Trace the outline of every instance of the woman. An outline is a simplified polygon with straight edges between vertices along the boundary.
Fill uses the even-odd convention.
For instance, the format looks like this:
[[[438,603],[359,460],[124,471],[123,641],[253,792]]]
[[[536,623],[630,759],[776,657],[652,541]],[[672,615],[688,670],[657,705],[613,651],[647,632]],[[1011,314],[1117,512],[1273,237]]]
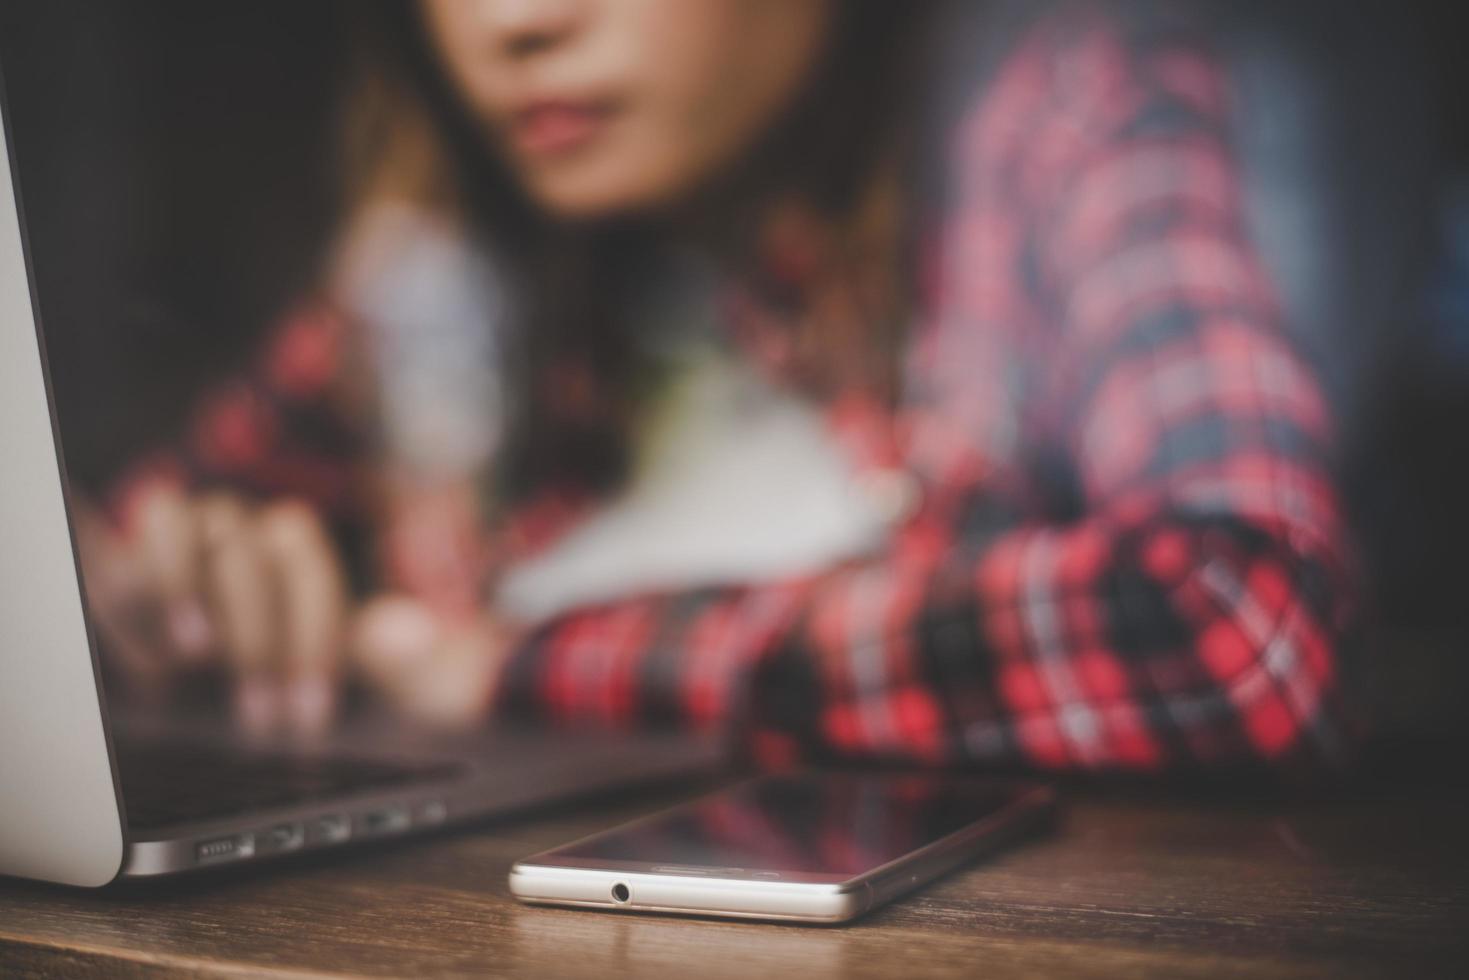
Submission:
[[[1220,72],[1205,50],[1163,20],[1088,3],[988,20],[986,39],[949,64],[924,39],[966,37],[939,7],[818,0],[425,0],[390,32],[401,60],[358,97],[356,204],[327,301],[285,324],[256,375],[205,412],[192,447],[128,483],[122,531],[96,531],[88,581],[103,624],[150,621],[174,660],[225,655],[240,678],[238,708],[248,724],[324,725],[344,661],[411,715],[463,723],[502,710],[566,720],[736,726],[758,759],[888,757],[925,762],[1143,769],[1331,756],[1338,751],[1335,653],[1349,607],[1339,506],[1325,466],[1328,417],[1315,383],[1283,337],[1271,291],[1243,232]],[[276,415],[326,407],[339,417],[382,421],[369,498],[350,505],[362,483],[293,443]],[[371,516],[387,588],[351,607],[323,520],[358,507]],[[134,634],[115,642],[144,673],[168,674]],[[251,503],[199,489],[221,478],[252,488]]]

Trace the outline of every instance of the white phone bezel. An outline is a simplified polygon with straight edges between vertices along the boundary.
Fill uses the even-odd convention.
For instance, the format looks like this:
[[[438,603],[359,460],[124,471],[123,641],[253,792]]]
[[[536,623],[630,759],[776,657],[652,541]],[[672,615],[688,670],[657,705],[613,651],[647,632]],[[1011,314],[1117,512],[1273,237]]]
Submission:
[[[854,876],[826,875],[775,869],[732,869],[709,866],[660,864],[643,861],[612,861],[569,856],[564,852],[586,842],[621,833],[683,808],[676,807],[517,861],[510,873],[508,886],[517,899],[528,903],[630,912],[648,912],[816,923],[843,923],[933,879],[1031,827],[1054,810],[1056,794],[1049,785],[1029,784],[1018,788],[1008,805],[929,844]],[[626,899],[614,898],[613,889],[621,884],[627,891]]]

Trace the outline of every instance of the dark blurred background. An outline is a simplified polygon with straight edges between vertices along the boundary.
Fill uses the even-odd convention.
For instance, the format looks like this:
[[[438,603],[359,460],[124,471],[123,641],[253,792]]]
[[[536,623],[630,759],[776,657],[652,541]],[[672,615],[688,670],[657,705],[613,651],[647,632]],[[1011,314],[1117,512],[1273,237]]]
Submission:
[[[335,104],[348,75],[351,3],[200,3],[182,0],[6,2],[0,5],[0,52],[60,414],[73,478],[96,487],[139,450],[174,431],[193,392],[248,354],[263,328],[315,283],[338,206]],[[1343,424],[1341,471],[1357,519],[1376,608],[1358,685],[1374,706],[1385,744],[1427,744],[1453,754],[1469,741],[1457,716],[1469,686],[1469,433],[1469,59],[1463,58],[1464,5],[1440,0],[1237,0],[1204,4],[1236,78],[1239,138],[1257,238],[1280,284],[1295,333],[1326,376]]]
[[[180,402],[240,358],[287,301],[312,287],[333,218],[334,106],[342,73],[345,38],[333,3],[120,3],[64,1],[0,5],[0,45],[33,261],[72,477],[94,485],[180,422]],[[126,405],[126,411],[96,417],[96,405]]]

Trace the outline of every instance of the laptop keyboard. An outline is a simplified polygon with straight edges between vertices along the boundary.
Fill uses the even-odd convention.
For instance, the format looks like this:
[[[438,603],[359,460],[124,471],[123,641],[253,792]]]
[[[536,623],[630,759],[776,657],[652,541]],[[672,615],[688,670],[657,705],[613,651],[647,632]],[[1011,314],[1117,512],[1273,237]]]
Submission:
[[[416,764],[324,755],[311,756],[260,751],[220,745],[157,740],[126,741],[116,745],[129,827],[132,831],[149,830],[189,821],[215,818],[432,779],[451,778],[465,770],[462,765],[447,763]]]

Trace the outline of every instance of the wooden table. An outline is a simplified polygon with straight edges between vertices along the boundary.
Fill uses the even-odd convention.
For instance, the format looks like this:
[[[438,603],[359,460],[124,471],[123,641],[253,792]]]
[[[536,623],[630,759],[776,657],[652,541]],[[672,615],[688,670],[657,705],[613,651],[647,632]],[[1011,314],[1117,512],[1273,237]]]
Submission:
[[[164,975],[481,975],[613,978],[673,975],[709,979],[728,976],[833,977],[1007,976],[1318,977],[1469,975],[1468,794],[1429,785],[1393,788],[1378,785],[1289,802],[1249,793],[1074,787],[1058,834],[954,875],[847,928],[732,923],[520,907],[508,897],[505,878],[513,859],[679,798],[666,793],[638,795],[386,847],[189,880],[89,893],[0,879],[0,976]]]

